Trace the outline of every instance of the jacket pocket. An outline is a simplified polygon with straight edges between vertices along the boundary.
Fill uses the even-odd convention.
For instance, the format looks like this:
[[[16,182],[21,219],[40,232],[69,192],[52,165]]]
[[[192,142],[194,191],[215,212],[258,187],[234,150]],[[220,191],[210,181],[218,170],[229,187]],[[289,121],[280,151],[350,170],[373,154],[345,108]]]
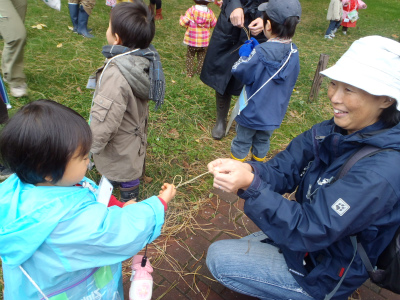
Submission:
[[[98,121],[103,122],[105,119],[110,109],[113,102],[113,100],[107,98],[101,95],[96,95],[95,99],[92,101],[94,102],[93,106],[91,110],[91,116],[97,119]]]

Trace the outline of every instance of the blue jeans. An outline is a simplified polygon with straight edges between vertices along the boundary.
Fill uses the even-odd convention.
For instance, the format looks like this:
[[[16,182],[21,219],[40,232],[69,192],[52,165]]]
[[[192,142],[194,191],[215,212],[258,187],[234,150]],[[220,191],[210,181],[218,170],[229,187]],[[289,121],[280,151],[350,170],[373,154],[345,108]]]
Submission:
[[[251,149],[252,153],[256,158],[263,159],[267,155],[270,145],[270,137],[274,130],[267,130],[265,131],[252,129],[244,127],[239,124],[236,124],[236,135],[232,141],[231,146],[231,152],[234,157],[241,160],[245,159]]]
[[[239,293],[262,299],[274,299],[313,300],[299,285],[288,270],[283,254],[279,253],[278,248],[270,244],[259,242],[268,237],[261,231],[250,235],[241,239],[221,240],[214,243],[209,247],[206,260],[209,270],[218,281],[228,288]]]
[[[339,21],[331,20],[328,28],[325,34],[325,35],[329,35],[335,28],[338,29],[340,27],[341,21]]]

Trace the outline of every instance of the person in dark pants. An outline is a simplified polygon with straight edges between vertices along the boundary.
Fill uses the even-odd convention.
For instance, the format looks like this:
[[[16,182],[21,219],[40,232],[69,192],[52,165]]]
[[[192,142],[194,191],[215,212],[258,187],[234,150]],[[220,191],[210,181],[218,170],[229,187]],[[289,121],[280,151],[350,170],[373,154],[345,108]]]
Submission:
[[[163,19],[162,12],[162,0],[150,0],[149,9],[154,16],[154,12],[156,12],[154,19],[157,20],[161,20]]]
[[[261,43],[266,41],[263,31],[263,25],[262,14],[257,9],[260,4],[267,1],[263,0],[227,0],[223,2],[217,24],[213,32],[205,59],[200,78],[204,83],[214,89],[216,93],[217,120],[215,126],[212,130],[212,134],[213,138],[219,140],[225,136],[226,124],[226,120],[230,106],[231,99],[232,95],[239,95],[242,88],[242,83],[234,78],[231,73],[231,69],[233,65],[239,58],[238,50],[248,38],[246,32],[243,27],[249,30],[251,34]]]

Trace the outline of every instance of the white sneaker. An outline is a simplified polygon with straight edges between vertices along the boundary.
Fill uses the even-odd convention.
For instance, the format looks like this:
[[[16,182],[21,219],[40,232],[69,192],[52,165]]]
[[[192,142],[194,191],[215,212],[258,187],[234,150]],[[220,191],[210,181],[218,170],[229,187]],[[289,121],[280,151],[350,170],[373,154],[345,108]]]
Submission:
[[[11,109],[12,108],[11,104],[7,103],[6,105],[7,109]]]
[[[327,39],[331,39],[333,38],[329,35],[325,35],[324,38]]]
[[[27,85],[28,84],[24,83],[22,85],[14,87],[10,87],[10,93],[13,97],[18,98],[29,95],[28,94],[27,91]]]
[[[346,31],[342,31],[343,34],[346,35],[347,35],[347,32]]]
[[[335,36],[336,35],[332,32],[331,31],[330,35],[333,39]]]

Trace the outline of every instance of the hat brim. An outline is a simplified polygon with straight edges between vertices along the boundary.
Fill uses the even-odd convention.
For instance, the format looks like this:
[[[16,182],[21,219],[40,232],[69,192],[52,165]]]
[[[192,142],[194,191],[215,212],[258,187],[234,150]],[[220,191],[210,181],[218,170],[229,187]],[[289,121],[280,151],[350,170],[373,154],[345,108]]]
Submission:
[[[400,110],[400,91],[390,85],[390,81],[394,79],[385,73],[380,71],[365,64],[358,64],[356,68],[349,70],[349,66],[353,65],[351,60],[347,61],[346,57],[342,57],[335,65],[319,73],[336,81],[343,82],[363,90],[372,95],[379,96],[387,96],[397,100],[397,110]],[[380,77],[380,81],[376,80]]]

